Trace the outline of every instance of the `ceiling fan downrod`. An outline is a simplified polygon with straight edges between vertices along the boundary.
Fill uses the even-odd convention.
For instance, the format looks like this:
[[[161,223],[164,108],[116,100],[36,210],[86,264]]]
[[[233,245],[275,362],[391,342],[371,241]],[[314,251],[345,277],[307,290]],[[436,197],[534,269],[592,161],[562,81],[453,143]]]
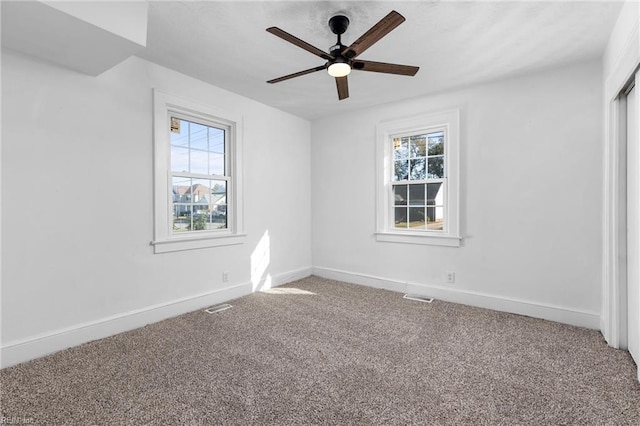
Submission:
[[[340,53],[346,48],[341,41],[341,36],[348,28],[350,21],[345,15],[336,15],[329,19],[328,24],[332,32],[337,35],[337,44],[331,47],[329,53],[334,58],[327,63],[327,69],[330,76],[337,77],[344,77],[350,73],[351,69],[351,61],[350,61]]]

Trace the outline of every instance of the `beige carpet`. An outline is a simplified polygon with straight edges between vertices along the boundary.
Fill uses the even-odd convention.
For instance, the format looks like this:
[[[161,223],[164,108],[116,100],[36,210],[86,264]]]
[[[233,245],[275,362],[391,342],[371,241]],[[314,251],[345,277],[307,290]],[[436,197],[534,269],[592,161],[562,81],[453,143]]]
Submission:
[[[2,417],[47,425],[62,424],[419,424],[608,424],[640,424],[640,384],[635,380],[636,368],[628,353],[607,347],[599,332],[546,321],[437,301],[429,304],[402,299],[401,294],[310,277],[266,293],[258,293],[233,301],[233,308],[213,315],[198,311],[0,371]]]

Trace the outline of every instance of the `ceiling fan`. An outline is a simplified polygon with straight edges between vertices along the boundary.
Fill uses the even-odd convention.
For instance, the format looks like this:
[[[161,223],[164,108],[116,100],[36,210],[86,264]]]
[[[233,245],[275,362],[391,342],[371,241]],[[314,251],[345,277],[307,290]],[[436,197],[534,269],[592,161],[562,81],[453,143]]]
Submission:
[[[383,18],[359,38],[349,46],[342,45],[341,36],[347,29],[350,21],[346,16],[340,15],[333,16],[328,23],[332,32],[337,35],[337,43],[329,49],[329,54],[300,39],[276,27],[266,28],[267,31],[327,61],[324,65],[291,74],[267,81],[267,83],[275,83],[326,69],[331,76],[335,78],[339,101],[349,97],[348,83],[347,76],[352,69],[364,71],[413,76],[417,73],[419,67],[355,59],[366,50],[406,20],[402,15],[395,11],[391,11],[388,15]]]

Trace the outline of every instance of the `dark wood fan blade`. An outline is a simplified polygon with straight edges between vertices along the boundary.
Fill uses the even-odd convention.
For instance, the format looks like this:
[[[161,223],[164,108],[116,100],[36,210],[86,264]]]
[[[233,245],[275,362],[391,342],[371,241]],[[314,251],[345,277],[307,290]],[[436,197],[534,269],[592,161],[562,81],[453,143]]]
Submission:
[[[310,44],[280,29],[276,27],[270,27],[265,30],[309,52],[326,60],[332,60],[336,58]]]
[[[319,71],[326,69],[326,65],[322,65],[314,68],[309,69],[288,75],[278,78],[267,81],[267,83],[272,83],[270,84],[276,83],[293,78],[304,75]]]
[[[349,97],[348,82],[347,76],[343,76],[345,77],[337,77],[335,78],[336,82],[339,100],[341,100],[345,99]]]
[[[402,15],[395,11],[391,11],[388,15],[383,18],[359,38],[348,47],[343,50],[341,54],[349,59],[353,59],[362,53],[403,22],[406,20]]]
[[[413,76],[419,71],[419,67],[379,62],[360,60],[355,60],[352,65],[353,69],[365,71],[385,73],[402,75]]]

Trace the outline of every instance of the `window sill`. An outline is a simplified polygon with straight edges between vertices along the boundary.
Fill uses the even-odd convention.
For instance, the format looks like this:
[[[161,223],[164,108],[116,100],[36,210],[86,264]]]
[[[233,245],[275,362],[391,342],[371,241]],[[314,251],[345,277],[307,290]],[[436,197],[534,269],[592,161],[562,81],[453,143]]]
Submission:
[[[164,240],[151,241],[151,243],[154,247],[154,253],[163,253],[188,250],[243,244],[246,238],[246,234],[229,234],[225,235],[209,235],[183,236],[175,237]]]
[[[397,232],[385,231],[385,232],[376,232],[376,240],[380,242],[391,242],[408,244],[431,245],[454,247],[460,247],[462,237],[447,235],[437,235],[414,232]]]

